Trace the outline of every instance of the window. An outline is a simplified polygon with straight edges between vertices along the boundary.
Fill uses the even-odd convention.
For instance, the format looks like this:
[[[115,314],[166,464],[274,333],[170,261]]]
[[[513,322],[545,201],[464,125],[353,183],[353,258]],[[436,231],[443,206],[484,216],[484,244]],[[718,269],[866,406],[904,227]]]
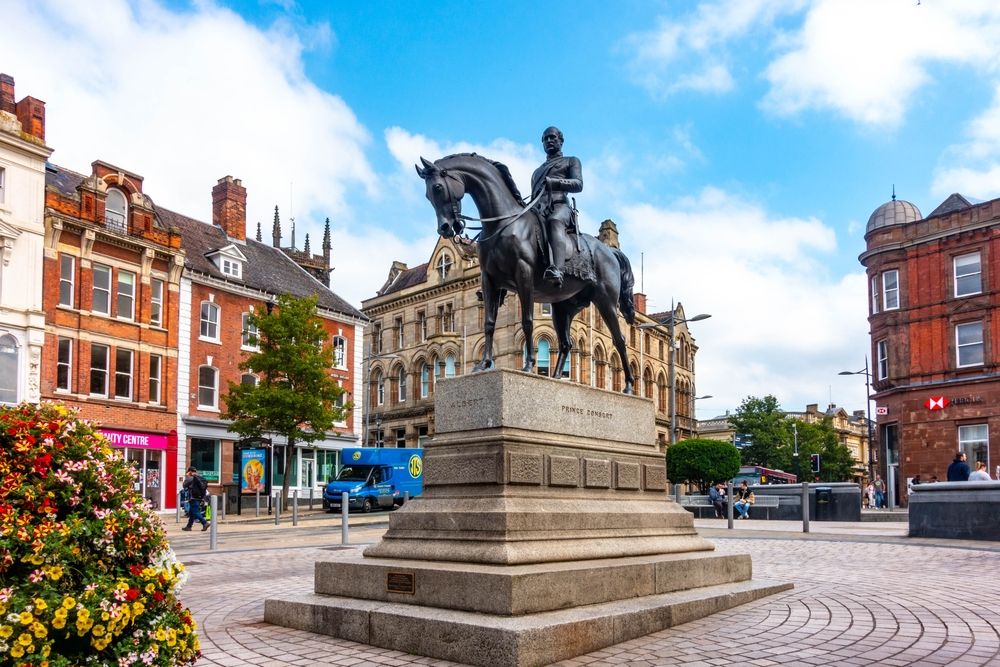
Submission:
[[[988,464],[988,447],[989,441],[987,424],[958,426],[959,451],[964,452],[967,456],[971,467],[975,467],[975,462],[982,461]]]
[[[372,339],[376,354],[380,354],[383,352],[382,337],[382,326],[380,322],[373,323]]]
[[[418,426],[417,431],[418,435],[417,438],[417,446],[420,448],[424,448],[428,444],[429,438],[428,430],[428,426],[422,425],[423,426]]]
[[[117,317],[124,319],[134,319],[135,274],[127,271],[118,270],[117,293]]]
[[[898,270],[887,271],[882,273],[883,299],[882,303],[884,310],[891,310],[900,308],[899,299]]]
[[[541,303],[540,306],[540,311],[542,316],[552,316],[552,303]]]
[[[226,275],[237,278],[241,278],[242,263],[228,258],[223,257],[221,260],[221,271]]]
[[[877,380],[884,380],[888,379],[888,345],[887,340],[881,340],[876,343],[877,349]]]
[[[251,312],[244,312],[242,315],[242,348],[246,349],[259,350],[258,327],[250,321]]]
[[[878,279],[876,275],[871,278],[871,313],[876,315],[879,311],[879,300]]]
[[[207,481],[218,482],[220,478],[221,444],[219,440],[210,439],[192,438],[191,443],[191,455],[190,464],[196,467],[200,475]]]
[[[127,203],[124,194],[119,190],[114,188],[110,188],[107,193],[105,205],[105,225],[110,230],[122,234],[127,233]]]
[[[451,303],[438,306],[439,330],[441,333],[450,332],[454,332],[455,328],[453,308]]]
[[[154,404],[159,404],[161,400],[161,384],[162,362],[162,356],[153,354],[149,358],[149,373],[148,396],[148,402]]]
[[[431,369],[429,364],[425,362],[421,365],[420,376],[420,394],[421,398],[426,398],[430,395],[431,377]]]
[[[957,366],[962,367],[984,364],[984,349],[983,326],[981,321],[956,325],[955,330],[956,336]]]
[[[396,428],[395,431],[395,443],[397,448],[402,448],[406,447],[406,428]]]
[[[218,370],[210,366],[200,366],[198,376],[198,407],[204,409],[217,409]]]
[[[446,357],[445,362],[444,377],[449,378],[454,377],[456,373],[456,363],[455,356],[449,353]]]
[[[162,315],[163,295],[164,281],[154,278],[151,281],[151,296],[150,319],[150,324],[161,327],[163,322]]]
[[[396,346],[397,350],[402,350],[405,346],[405,333],[403,324],[403,320],[400,316],[400,318],[395,318],[395,324],[397,335]]]
[[[58,338],[56,391],[72,391],[72,386],[71,382],[72,374],[72,340],[67,338]]]
[[[419,311],[417,314],[417,321],[418,335],[420,342],[426,342],[428,333],[426,311]]]
[[[219,322],[219,307],[213,303],[209,302],[202,302],[201,309],[200,338],[219,341],[219,332],[218,328]]]
[[[70,307],[74,307],[75,256],[62,254],[60,256],[60,276],[59,299],[59,305]]]
[[[6,175],[5,168],[0,167],[0,204],[4,204],[5,200]]]
[[[92,344],[90,352],[90,395],[107,397],[108,393],[109,349],[106,345]]]
[[[255,374],[249,373],[245,373],[241,375],[240,382],[241,385],[250,386],[257,386],[259,383],[259,378]]]
[[[17,340],[10,334],[0,335],[0,403],[18,403],[18,380],[19,352]]]
[[[98,313],[105,315],[110,315],[111,268],[103,265],[95,264],[93,270],[92,311]]]
[[[346,339],[340,336],[336,336],[333,340],[333,363],[334,367],[344,369],[347,367],[346,360],[347,355],[346,344],[347,343]]]
[[[602,389],[606,389],[606,363],[603,349],[599,347],[594,352],[595,378],[595,386]]]
[[[131,400],[132,396],[132,373],[133,351],[120,348],[116,350],[115,373],[115,390],[114,395],[115,399]]]
[[[443,280],[448,276],[452,267],[452,260],[447,253],[441,255],[437,263],[436,268],[440,279]]]
[[[400,367],[397,374],[398,384],[397,399],[400,404],[406,401],[406,378],[407,375],[404,367]]]
[[[549,340],[543,339],[539,341],[536,362],[536,371],[538,375],[549,376],[550,350]]]
[[[954,270],[955,292],[956,297],[978,294],[982,292],[981,265],[980,253],[976,252],[954,258]]]
[[[376,377],[376,403],[380,406],[385,404],[385,379],[380,371]]]

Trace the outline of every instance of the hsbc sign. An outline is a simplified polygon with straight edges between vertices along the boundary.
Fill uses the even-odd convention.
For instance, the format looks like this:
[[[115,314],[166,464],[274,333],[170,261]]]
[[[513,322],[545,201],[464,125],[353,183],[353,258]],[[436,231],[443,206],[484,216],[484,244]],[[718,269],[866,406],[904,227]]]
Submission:
[[[925,407],[930,410],[942,410],[949,404],[949,400],[943,396],[931,396],[924,403]]]

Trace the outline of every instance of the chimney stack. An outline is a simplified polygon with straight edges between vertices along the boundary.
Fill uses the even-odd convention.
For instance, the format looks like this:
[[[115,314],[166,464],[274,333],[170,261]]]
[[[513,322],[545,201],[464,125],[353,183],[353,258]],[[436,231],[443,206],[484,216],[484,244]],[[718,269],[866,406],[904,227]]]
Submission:
[[[0,111],[6,112],[12,114],[16,114],[15,103],[15,94],[14,79],[10,75],[4,74],[0,74]]]
[[[246,205],[247,191],[242,185],[240,180],[227,175],[219,180],[212,190],[213,210],[213,224],[221,227],[231,239],[243,241],[246,237]]]
[[[15,115],[20,123],[23,132],[34,137],[43,143],[45,139],[45,103],[35,98],[28,96],[15,104],[15,83],[12,76],[5,74],[0,74],[0,111]]]
[[[646,295],[642,293],[638,292],[633,292],[633,302],[635,311],[642,314],[646,314]]]

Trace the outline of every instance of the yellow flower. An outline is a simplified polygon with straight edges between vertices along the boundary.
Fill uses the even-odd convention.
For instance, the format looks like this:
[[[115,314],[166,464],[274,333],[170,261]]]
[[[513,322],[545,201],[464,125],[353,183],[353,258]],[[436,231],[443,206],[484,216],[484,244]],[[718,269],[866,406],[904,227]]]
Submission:
[[[44,625],[36,621],[36,622],[31,625],[31,630],[36,638],[41,639],[47,637],[47,631]]]
[[[10,637],[13,633],[13,627],[8,625],[0,625],[0,639],[6,639]]]
[[[46,568],[46,572],[52,580],[59,580],[63,575],[63,571],[62,567],[58,565],[54,565]]]
[[[23,657],[24,651],[20,645],[16,644],[10,649],[10,655],[15,658]]]
[[[66,609],[71,609],[75,607],[76,603],[75,599],[71,596],[67,596],[62,602],[62,606]]]
[[[144,605],[141,601],[137,601],[132,604],[133,613],[137,616],[142,614],[145,609]]]
[[[17,643],[22,645],[27,646],[31,644],[33,640],[32,636],[28,633],[23,633],[17,638]]]
[[[106,611],[101,614],[102,621],[106,621],[110,619],[110,614]]]
[[[167,636],[165,632],[162,627],[156,629],[155,636],[156,641],[162,642],[166,640]]]
[[[47,609],[47,605],[43,599],[39,598],[34,598],[35,607],[39,610],[43,610]]]
[[[42,648],[41,653],[42,656],[47,658],[50,654],[51,650],[51,646],[47,644]],[[47,664],[47,661],[44,663],[42,664]]]
[[[27,625],[33,622],[33,615],[29,612],[25,611],[20,614],[19,619],[21,624]]]
[[[84,608],[79,611],[78,616],[79,618],[84,619],[88,619],[90,615],[90,613],[89,609],[85,608]]]
[[[68,614],[68,610],[64,606],[56,609],[54,613],[54,618],[61,618],[65,620]]]
[[[152,594],[155,590],[155,585],[152,583],[150,583],[146,585],[145,590],[147,593]]]
[[[51,624],[54,629],[63,629],[66,624],[66,620],[65,616],[61,617],[56,616],[58,617],[54,618]]]
[[[106,629],[104,625],[100,624],[93,626],[92,633],[95,637],[102,637],[105,635]]]

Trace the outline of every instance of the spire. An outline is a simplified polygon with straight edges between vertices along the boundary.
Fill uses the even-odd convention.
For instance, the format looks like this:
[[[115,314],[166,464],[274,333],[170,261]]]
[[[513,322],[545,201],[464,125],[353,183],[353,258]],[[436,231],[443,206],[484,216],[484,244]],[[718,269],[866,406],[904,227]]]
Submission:
[[[290,217],[291,229],[291,249],[294,251],[296,248],[295,233],[296,229],[295,226],[295,221],[294,217]]]
[[[331,242],[330,223],[329,216],[326,220],[322,248],[325,267],[329,269],[332,247]]]
[[[273,247],[280,248],[281,234],[279,214],[278,206],[276,204],[275,209],[272,231]]]
[[[892,186],[892,201],[894,201],[896,200],[896,196],[894,184]]]
[[[308,232],[305,236],[304,249],[304,253],[309,257],[311,253],[310,248],[310,243],[309,236]]]
[[[260,221],[258,221],[257,226],[256,235],[256,239],[258,242],[262,242],[262,230]]]

